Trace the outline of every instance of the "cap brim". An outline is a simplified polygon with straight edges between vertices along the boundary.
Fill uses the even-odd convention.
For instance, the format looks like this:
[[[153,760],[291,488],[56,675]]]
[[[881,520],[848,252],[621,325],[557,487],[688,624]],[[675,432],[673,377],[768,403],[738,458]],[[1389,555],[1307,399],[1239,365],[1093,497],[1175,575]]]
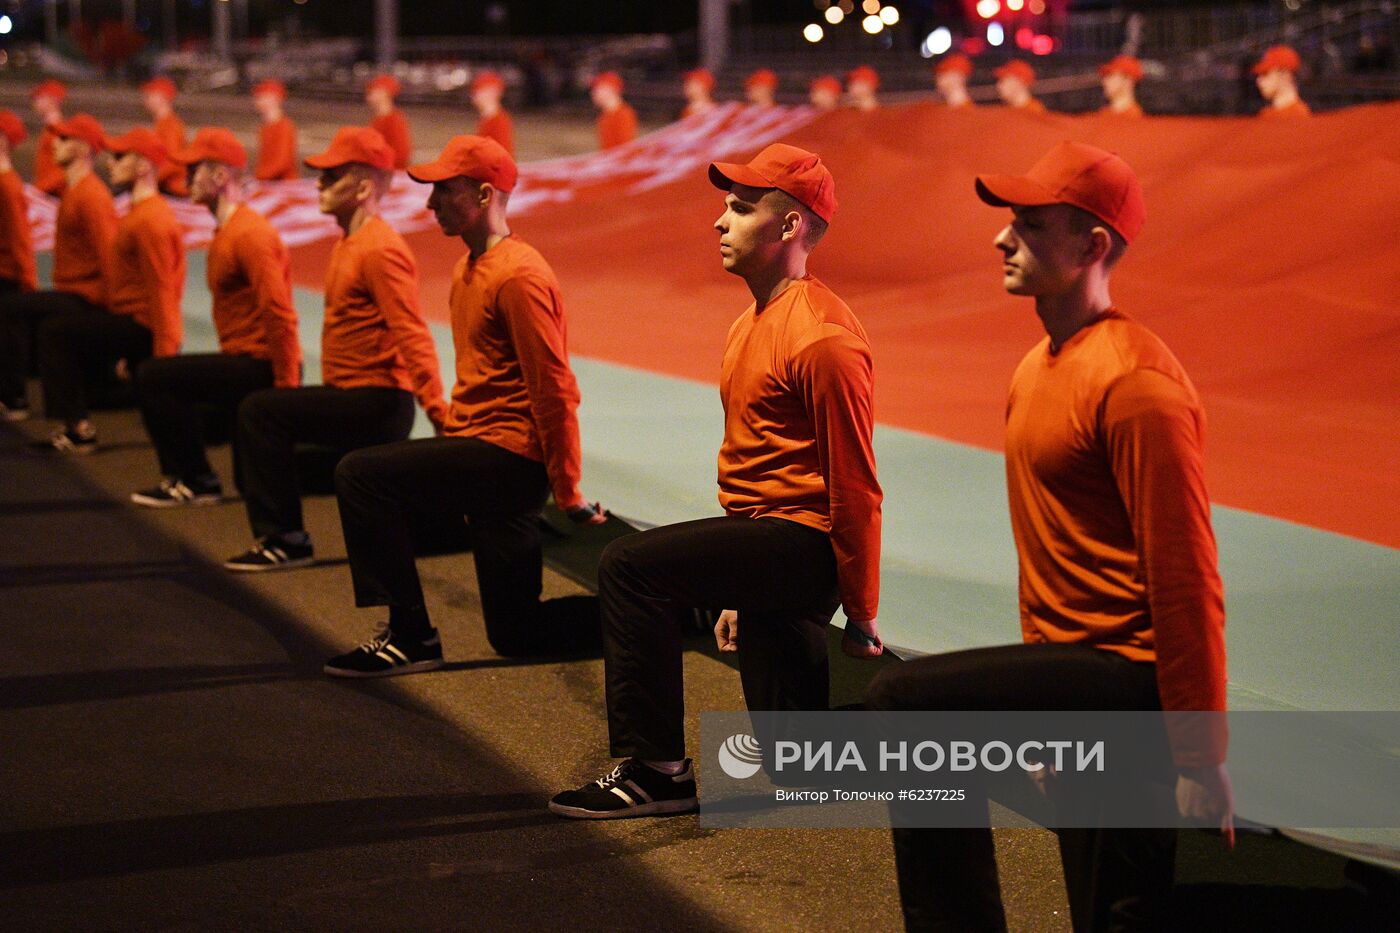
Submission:
[[[989,205],[999,207],[1022,206],[1035,206],[1061,203],[1059,199],[1048,189],[1036,182],[1022,176],[996,175],[979,175],[976,179],[976,190],[980,199]]]
[[[774,183],[749,166],[741,164],[716,162],[710,164],[708,172],[711,183],[717,188],[727,191],[735,184],[756,188],[775,188]]]
[[[339,159],[326,153],[310,156],[303,160],[305,165],[313,169],[322,170],[337,168],[350,163],[353,160]]]
[[[439,162],[436,161],[417,165],[409,166],[406,170],[409,177],[418,182],[429,184],[446,180],[461,174]]]

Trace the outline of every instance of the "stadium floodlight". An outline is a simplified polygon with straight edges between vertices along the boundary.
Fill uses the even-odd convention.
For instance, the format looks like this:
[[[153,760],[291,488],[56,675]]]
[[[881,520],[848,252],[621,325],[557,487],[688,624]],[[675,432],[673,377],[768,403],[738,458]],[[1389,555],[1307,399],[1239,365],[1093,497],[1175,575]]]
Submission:
[[[803,37],[810,43],[816,43],[821,41],[824,36],[824,31],[820,25],[816,23],[808,23],[803,30]]]
[[[978,0],[976,7],[976,11],[981,18],[986,19],[990,19],[996,16],[1001,10],[1001,5],[1000,0]]]
[[[863,0],[862,5],[862,10],[869,15],[875,15],[879,13],[882,5],[880,0]]]
[[[1000,23],[994,22],[988,24],[986,36],[988,43],[993,46],[1002,46],[1005,36],[1004,29]]]
[[[0,35],[8,34],[12,31],[13,25],[10,15],[0,15]]]
[[[862,22],[862,27],[867,34],[876,35],[884,29],[884,24],[878,15],[867,15]]]
[[[887,26],[894,26],[900,21],[900,15],[898,9],[893,6],[885,6],[879,11],[879,15],[883,23]]]

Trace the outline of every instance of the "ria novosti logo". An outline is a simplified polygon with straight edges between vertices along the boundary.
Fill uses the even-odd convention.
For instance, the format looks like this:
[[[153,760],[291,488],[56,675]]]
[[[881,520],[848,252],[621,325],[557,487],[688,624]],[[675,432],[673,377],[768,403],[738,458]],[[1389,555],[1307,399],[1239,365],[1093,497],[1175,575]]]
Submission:
[[[753,736],[745,733],[736,733],[724,741],[718,750],[717,757],[721,768],[729,777],[740,780],[750,778],[760,770],[762,762],[761,746]]]

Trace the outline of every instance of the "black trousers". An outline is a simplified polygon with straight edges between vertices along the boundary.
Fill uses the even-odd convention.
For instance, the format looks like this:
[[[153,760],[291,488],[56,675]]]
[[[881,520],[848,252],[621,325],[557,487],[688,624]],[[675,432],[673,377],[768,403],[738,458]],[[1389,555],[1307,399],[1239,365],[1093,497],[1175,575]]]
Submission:
[[[345,389],[326,386],[265,389],[250,393],[239,406],[236,443],[249,519],[256,537],[270,537],[304,530],[296,466],[296,447],[299,443],[320,445],[344,452],[406,439],[414,421],[414,402],[412,394],[402,389],[374,387]]]
[[[0,401],[11,402],[24,398],[26,390],[25,382],[29,376],[37,374],[37,346],[40,325],[51,316],[101,309],[75,294],[50,290],[21,293],[14,282],[8,292],[0,282]]]
[[[243,399],[251,392],[272,386],[274,378],[270,362],[249,356],[225,354],[193,354],[147,360],[136,373],[136,383],[142,417],[157,454],[161,473],[165,476],[186,482],[211,476],[213,472],[205,452],[204,423],[211,415],[231,424]],[[237,486],[241,487],[235,435],[234,460]]]
[[[784,519],[727,517],[692,521],[658,528],[615,540],[603,553],[598,575],[606,671],[606,691],[612,756],[677,761],[685,756],[682,668],[683,622],[695,608],[739,611],[739,667],[749,710],[825,710],[829,704],[826,628],[838,604],[835,559],[827,533]]]
[[[336,487],[357,606],[422,607],[424,599],[414,557],[408,514],[427,511],[466,515],[471,530],[473,552],[487,637],[496,653],[508,656],[573,651],[600,644],[597,600],[592,597],[569,597],[541,602],[542,562],[540,511],[548,495],[548,479],[544,465],[475,438],[439,437],[364,448],[345,456],[336,469]],[[426,614],[417,614],[420,631],[403,631],[403,621],[393,620],[395,633],[411,636],[426,634]]]
[[[39,370],[43,385],[46,415],[49,419],[73,422],[86,418],[89,414],[87,393],[89,372],[125,358],[133,371],[152,354],[152,333],[132,317],[89,306],[48,316],[39,327]]]
[[[1108,651],[1076,645],[1023,644],[961,651],[926,657],[884,668],[868,687],[867,706],[878,710],[1015,711],[1160,710],[1155,664],[1134,662]],[[1073,925],[1077,933],[1157,929],[1173,880],[1176,832],[1168,829],[1074,829],[1057,830]],[[907,930],[970,933],[1006,930],[990,829],[896,829],[893,834],[901,898]],[[1162,739],[1164,770],[1171,770],[1164,729]],[[1162,773],[1162,782],[1174,781],[1174,775]]]

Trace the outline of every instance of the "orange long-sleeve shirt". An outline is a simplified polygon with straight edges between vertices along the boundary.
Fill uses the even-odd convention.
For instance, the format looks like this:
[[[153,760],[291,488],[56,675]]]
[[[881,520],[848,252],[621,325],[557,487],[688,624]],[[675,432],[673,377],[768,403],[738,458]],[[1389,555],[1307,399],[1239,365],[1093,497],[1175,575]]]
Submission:
[[[464,255],[454,270],[450,298],[451,319],[456,356],[456,377],[445,433],[473,437],[545,464],[556,503],[564,509],[584,503],[579,488],[581,457],[577,410],[581,395],[567,356],[567,320],[557,279],[545,259],[532,247],[513,236],[500,241],[474,261]]]
[[[1226,699],[1224,601],[1203,468],[1204,416],[1195,390],[1178,360],[1154,334],[1119,312],[1111,311],[1076,334],[1055,354],[1045,339],[1022,360],[1013,379],[1007,413],[1006,456],[1011,519],[1019,555],[1021,622],[1026,642],[1078,643],[1112,651],[1136,661],[1155,661],[1163,709],[1170,711],[1224,711]],[[1206,764],[1199,749],[1178,750],[1179,762]],[[1223,761],[1223,746],[1213,756]]]
[[[367,387],[394,387],[413,392],[426,413],[436,423],[443,423],[447,414],[436,349],[419,305],[416,261],[404,239],[385,221],[376,215],[334,246],[327,271],[322,346],[322,375],[324,384],[344,388]]]
[[[495,114],[479,121],[476,128],[475,135],[493,139],[501,145],[508,153],[514,156],[514,144],[513,121],[509,114],[504,110],[498,110]]]
[[[158,119],[152,128],[164,144],[168,152],[173,153],[186,147],[186,125],[173,111]],[[188,192],[185,167],[172,161],[159,172],[159,182],[161,190],[176,196],[186,196]]]
[[[382,135],[395,154],[394,169],[403,170],[410,164],[412,149],[411,136],[407,120],[401,111],[396,109],[383,116],[375,118],[370,126]]]
[[[258,156],[254,171],[255,178],[262,181],[279,180],[292,180],[299,177],[297,154],[297,127],[289,118],[283,116],[279,120],[261,125]]]
[[[829,533],[836,558],[839,590],[847,616],[859,622],[876,618],[878,607],[882,491],[877,479],[873,449],[873,372],[870,348],[864,330],[845,303],[814,277],[809,276],[791,285],[761,309],[752,304],[729,330],[721,376],[721,395],[725,412],[725,434],[718,458],[719,499],[726,513],[754,518],[779,516]]]
[[[110,191],[91,171],[63,193],[58,207],[54,240],[53,283],[55,290],[76,294],[95,305],[104,306],[108,304],[107,269],[110,264],[112,243],[117,230],[118,220]]]
[[[37,289],[37,272],[28,215],[28,207],[22,180],[16,171],[8,170],[0,174],[0,279],[17,283],[23,292]]]
[[[216,230],[207,250],[207,284],[212,296],[212,315],[222,353],[251,356],[271,362],[276,387],[299,386],[302,357],[298,336],[298,321],[292,299],[290,255],[276,229],[259,213],[247,205],[240,205],[222,226]]]
[[[612,111],[603,113],[598,117],[597,126],[600,148],[604,150],[623,145],[635,139],[638,132],[638,121],[636,113],[630,105],[624,103]]]
[[[1277,107],[1269,106],[1264,108],[1259,112],[1259,116],[1268,119],[1287,119],[1311,116],[1312,110],[1303,100],[1299,99],[1284,107]]]
[[[45,193],[55,196],[60,196],[66,186],[66,173],[55,161],[54,148],[58,138],[49,126],[45,126],[38,138],[35,155],[34,176],[34,185]]]
[[[129,315],[152,333],[153,355],[157,357],[173,356],[179,352],[183,337],[181,302],[186,273],[186,260],[183,232],[169,204],[158,194],[134,204],[118,224],[113,243],[108,285],[108,307],[113,313]]]

